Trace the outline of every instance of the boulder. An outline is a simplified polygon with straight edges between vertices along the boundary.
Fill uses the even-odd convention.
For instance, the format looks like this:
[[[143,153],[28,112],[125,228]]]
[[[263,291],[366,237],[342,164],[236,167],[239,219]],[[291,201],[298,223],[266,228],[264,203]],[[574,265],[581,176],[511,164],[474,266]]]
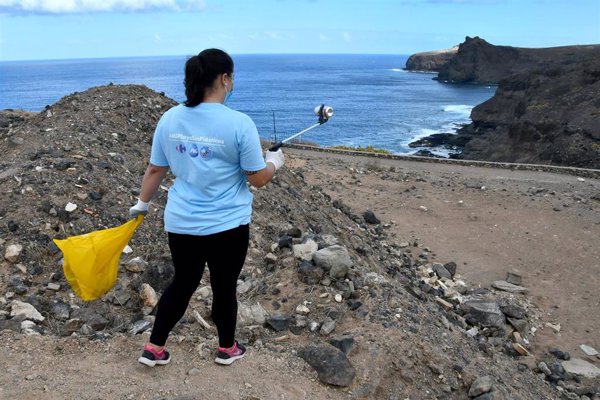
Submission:
[[[600,368],[584,360],[576,358],[572,358],[569,360],[561,363],[565,371],[572,374],[581,376],[589,378],[595,378],[600,377]]]
[[[334,346],[312,345],[301,348],[298,352],[299,356],[315,369],[320,380],[325,383],[338,386],[345,387],[351,384],[355,376],[355,370],[345,354]]]
[[[493,386],[493,382],[491,377],[487,376],[483,376],[476,379],[471,385],[468,393],[469,397],[476,397],[491,391]]]
[[[499,306],[496,302],[483,300],[466,300],[459,308],[465,312],[465,319],[473,325],[500,327],[500,328],[504,327],[506,323],[506,319]]]
[[[4,258],[8,261],[12,263],[16,263],[18,260],[21,253],[24,247],[20,244],[12,244],[8,246],[7,247],[5,251]]]
[[[38,311],[33,305],[17,300],[13,300],[11,304],[11,314],[10,312],[11,317],[21,317],[28,320],[40,322],[44,321],[46,319]]]
[[[307,261],[311,261],[318,250],[318,245],[314,240],[309,240],[305,243],[293,245],[293,252],[295,257],[301,260]]]
[[[353,264],[346,248],[339,245],[335,245],[317,251],[314,255],[313,259],[314,263],[325,271],[328,271],[330,276],[337,279],[343,278],[347,273],[349,269]]]

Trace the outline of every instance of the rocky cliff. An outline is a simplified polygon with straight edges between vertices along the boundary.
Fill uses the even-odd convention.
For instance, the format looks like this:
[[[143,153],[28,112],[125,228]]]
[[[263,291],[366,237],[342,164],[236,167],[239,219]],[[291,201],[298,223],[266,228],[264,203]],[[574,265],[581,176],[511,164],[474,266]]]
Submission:
[[[455,46],[449,49],[424,52],[414,54],[409,57],[406,63],[405,70],[409,71],[430,72],[439,72],[456,54],[458,50],[458,46]]]
[[[429,143],[439,144],[440,140],[447,146],[462,149],[457,158],[493,161],[551,164],[600,169],[600,45],[576,46],[536,49],[530,49],[491,45],[481,38],[468,38],[460,45],[457,53],[440,71],[437,79],[443,82],[498,83],[498,89],[491,99],[475,107],[471,114],[472,123],[458,131],[458,136],[446,135],[425,140],[414,145],[419,146]]]
[[[567,63],[546,69],[537,69],[512,76],[501,81],[494,98],[474,108],[471,115],[473,122],[458,132],[459,136],[470,137],[460,157],[468,159],[482,159],[499,161],[554,164],[599,169],[600,165],[600,50],[597,58],[583,63]]]
[[[598,46],[569,46],[546,48],[522,48],[507,46],[499,46],[493,45],[478,37],[466,37],[465,41],[458,46],[456,56],[451,58],[440,70],[437,79],[443,82],[466,83],[477,83],[496,84],[506,77],[519,73],[537,69],[545,69],[551,66],[559,66],[563,64],[571,64],[585,61],[598,55]]]

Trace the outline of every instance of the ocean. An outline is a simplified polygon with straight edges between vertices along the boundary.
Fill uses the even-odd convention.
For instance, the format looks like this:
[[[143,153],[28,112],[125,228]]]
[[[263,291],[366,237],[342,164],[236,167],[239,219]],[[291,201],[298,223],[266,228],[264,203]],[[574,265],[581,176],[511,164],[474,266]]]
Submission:
[[[233,55],[235,66],[235,90],[227,105],[249,115],[255,122],[261,136],[271,140],[275,131],[280,139],[300,131],[318,122],[312,109],[321,104],[332,105],[335,113],[329,122],[306,133],[302,139],[323,146],[374,146],[397,154],[415,152],[407,144],[417,139],[435,133],[448,133],[469,122],[471,108],[494,95],[495,87],[479,85],[444,84],[433,80],[434,74],[407,72],[403,70],[407,57],[403,55]],[[39,111],[66,95],[96,86],[110,84],[143,84],[180,102],[184,100],[183,69],[187,57],[167,57],[119,58],[40,61],[0,62],[0,109],[10,108]],[[439,149],[436,153],[446,155],[445,151]]]

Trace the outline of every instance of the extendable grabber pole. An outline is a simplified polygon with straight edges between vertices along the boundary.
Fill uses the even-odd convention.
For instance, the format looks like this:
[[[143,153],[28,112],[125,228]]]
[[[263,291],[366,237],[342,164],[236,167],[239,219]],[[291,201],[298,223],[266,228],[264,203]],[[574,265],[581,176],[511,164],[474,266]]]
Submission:
[[[333,115],[333,108],[329,106],[323,104],[315,108],[315,113],[319,118],[317,123],[299,132],[283,140],[278,142],[268,149],[270,151],[276,151],[282,146],[286,143],[310,130],[315,128],[327,122]]]

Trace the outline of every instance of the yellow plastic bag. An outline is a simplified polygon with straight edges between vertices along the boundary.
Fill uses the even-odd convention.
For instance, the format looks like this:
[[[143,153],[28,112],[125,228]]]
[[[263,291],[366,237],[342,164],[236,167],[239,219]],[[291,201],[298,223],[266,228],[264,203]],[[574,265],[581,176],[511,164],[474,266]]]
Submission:
[[[142,214],[120,226],[92,232],[83,235],[75,236],[62,240],[55,239],[54,242],[63,253],[63,270],[66,278],[73,290],[81,299],[88,301],[96,299],[110,290],[116,282],[120,256],[131,237],[144,218]]]

